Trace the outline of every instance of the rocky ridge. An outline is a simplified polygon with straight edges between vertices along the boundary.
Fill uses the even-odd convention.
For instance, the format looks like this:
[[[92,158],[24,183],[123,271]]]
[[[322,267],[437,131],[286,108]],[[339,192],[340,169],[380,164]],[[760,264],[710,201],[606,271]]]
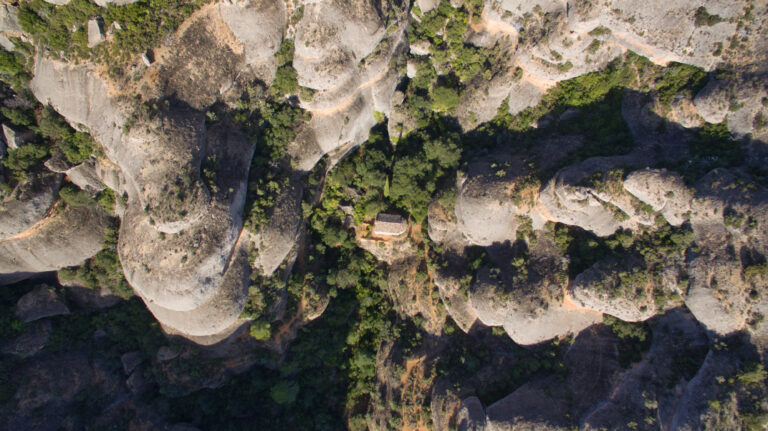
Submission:
[[[14,50],[14,37],[37,43],[29,89],[40,102],[57,110],[72,128],[92,136],[97,150],[77,164],[53,153],[42,172],[19,181],[0,201],[0,283],[9,284],[45,272],[81,265],[105,247],[104,231],[116,215],[121,225],[116,248],[123,276],[167,332],[214,348],[212,355],[247,357],[219,374],[214,385],[260,360],[242,352],[257,346],[283,354],[300,327],[321,315],[334,295],[363,277],[348,273],[314,279],[315,251],[337,248],[351,255],[351,243],[369,252],[366,276],[377,261],[389,272],[381,285],[400,320],[414,320],[434,347],[453,325],[470,336],[482,326],[499,327],[517,344],[534,349],[575,336],[564,357],[571,373],[563,383],[551,377],[530,380],[487,406],[471,392],[454,394],[455,412],[431,419],[434,424],[458,423],[459,429],[567,429],[576,421],[585,430],[627,423],[695,430],[715,421],[716,409],[696,398],[699,392],[722,398],[725,390],[713,383],[714,376],[734,375],[756,356],[746,348],[723,352],[709,345],[723,339],[754,336],[755,344],[768,337],[765,257],[768,253],[768,193],[757,169],[766,158],[765,6],[742,1],[632,3],[484,1],[475,3],[418,1],[419,10],[398,1],[237,1],[202,5],[167,38],[118,79],[95,60],[73,61],[23,34],[10,4],[0,9],[0,44]],[[606,116],[587,97],[558,106],[559,83],[608,69],[624,80],[599,100],[611,99],[626,142],[607,141],[616,148],[596,148],[604,138],[573,125]],[[422,146],[440,175],[448,171],[450,185],[426,183],[425,217],[398,201],[397,175],[422,130],[432,130],[437,119],[443,122],[436,139]],[[372,184],[328,190],[329,170],[382,130],[388,131],[390,152],[376,162],[388,166],[380,192]],[[626,370],[604,323],[614,318],[652,327],[652,343]],[[370,236],[370,221],[380,210],[411,214],[409,230],[399,238]],[[441,13],[468,11],[459,42],[451,40],[453,21],[446,17],[431,37],[414,40],[412,28],[443,20]],[[109,190],[117,197],[112,211],[66,199],[73,187],[92,197]],[[465,77],[456,65],[461,49],[484,55],[479,72]],[[452,134],[461,134],[473,157],[454,161],[440,151],[450,147]],[[7,349],[33,354],[47,329],[41,326]],[[282,129],[275,127],[284,111],[268,111],[266,101],[302,112],[298,124]],[[342,225],[324,232],[317,227],[322,211],[344,213]],[[285,154],[260,162],[278,134],[286,133]],[[669,346],[678,354],[691,353],[696,363],[679,376]],[[397,348],[381,345],[375,362],[397,364]],[[369,207],[345,205],[371,196],[391,202]],[[377,367],[379,383],[387,391],[413,383],[382,384],[389,376]],[[439,90],[456,87],[455,100],[438,101]],[[674,73],[697,75],[676,88]],[[510,126],[480,143],[491,126]],[[440,404],[433,394],[434,412],[446,411],[451,403]],[[363,177],[368,166],[360,163],[351,174]],[[533,127],[516,129],[530,112]],[[437,347],[418,362],[425,364],[440,351]],[[323,245],[312,244],[312,235],[322,233]],[[422,369],[422,384],[435,378]],[[680,62],[700,69],[675,68]],[[259,116],[256,126],[243,120]],[[594,360],[606,367],[589,369]],[[137,373],[133,385],[143,387]]]

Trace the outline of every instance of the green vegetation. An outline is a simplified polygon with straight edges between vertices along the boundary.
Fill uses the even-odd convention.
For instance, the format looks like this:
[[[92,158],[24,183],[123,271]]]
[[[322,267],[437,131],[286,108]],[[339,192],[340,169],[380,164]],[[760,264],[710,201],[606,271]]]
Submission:
[[[569,256],[570,260],[568,267],[569,276],[572,278],[590,267],[595,263],[605,257],[610,250],[603,241],[592,233],[576,227],[560,224],[556,224],[549,222],[545,227],[547,231],[554,235],[553,239],[555,244],[561,252]]]
[[[747,219],[745,215],[738,212],[728,207],[724,212],[724,221],[725,225],[737,229],[741,228],[744,223]]]
[[[697,27],[704,26],[712,26],[724,20],[718,15],[709,13],[705,6],[700,6],[696,11],[694,15],[694,22]]]
[[[19,22],[23,30],[32,36],[36,40],[56,53],[61,52],[79,57],[86,57],[88,52],[87,43],[87,30],[84,26],[89,19],[99,14],[99,7],[87,0],[74,0],[65,5],[58,6],[39,0],[33,0],[21,4],[18,12]]]
[[[296,382],[292,382],[281,380],[271,388],[270,393],[271,398],[277,403],[281,405],[290,404],[294,402],[299,392],[299,386]]]
[[[215,390],[202,390],[186,396],[169,399],[164,413],[175,421],[193,421],[203,427],[230,428],[255,427],[261,429],[337,429],[346,427],[345,410],[351,414],[350,422],[367,411],[367,406],[378,398],[376,388],[375,359],[380,343],[398,338],[392,304],[383,289],[386,285],[386,270],[370,255],[357,248],[341,226],[344,215],[337,207],[341,195],[338,185],[329,180],[325,185],[323,202],[310,213],[311,240],[306,258],[294,267],[293,276],[288,288],[291,303],[311,288],[308,276],[317,284],[327,284],[332,299],[322,318],[301,329],[296,340],[291,344],[278,370],[257,366]],[[260,332],[286,323],[281,321],[267,323],[263,321],[251,327]],[[255,338],[264,339],[266,333],[257,333]]]
[[[278,66],[274,80],[270,88],[271,95],[277,99],[286,95],[295,94],[299,89],[296,72],[292,65],[294,50],[294,45],[292,40],[288,39],[283,42],[280,49],[274,54],[277,60]],[[304,96],[309,95],[305,89]],[[308,98],[311,100],[311,93]]]
[[[432,89],[432,95],[433,110],[443,113],[452,113],[459,103],[459,95],[455,87],[446,85],[447,86],[440,85]]]
[[[619,350],[619,362],[621,366],[626,368],[633,363],[639,361],[643,353],[650,347],[651,341],[651,332],[647,323],[643,322],[632,323],[623,321],[608,315],[604,315],[604,322],[619,339],[618,352]]]
[[[59,191],[59,197],[68,205],[73,207],[88,206],[94,206],[95,202],[88,193],[71,184],[65,184]]]
[[[257,320],[252,323],[249,332],[252,338],[261,341],[265,341],[270,339],[272,335],[270,323],[262,320]]]
[[[113,295],[126,299],[133,296],[133,291],[126,281],[122,271],[122,267],[117,252],[117,246],[119,230],[118,226],[114,225],[105,229],[104,248],[91,258],[87,260],[80,266],[61,269],[58,273],[59,278],[65,281],[74,281],[78,284],[93,290],[106,289]]]
[[[755,385],[763,383],[768,378],[768,374],[761,363],[752,362],[745,364],[744,368],[735,376],[740,383],[747,385]]]
[[[468,335],[456,330],[451,334],[451,338],[446,350],[442,352],[436,366],[436,371],[439,376],[452,382],[454,388],[467,384],[477,388],[475,393],[485,406],[490,405],[513,392],[522,385],[535,379],[550,376],[560,381],[567,376],[568,370],[563,361],[563,357],[572,340],[566,339],[550,341],[534,348],[524,348],[510,342],[503,329],[494,327],[487,331],[493,335],[481,337]],[[483,376],[481,370],[494,360],[493,377]]]
[[[743,142],[734,139],[731,135],[726,121],[718,124],[707,123],[698,130],[696,135],[690,143],[691,158],[666,167],[680,172],[687,184],[692,184],[711,170],[717,167],[734,167],[742,165],[744,161]]]
[[[718,124],[712,124],[708,123],[703,126],[699,132],[699,137],[691,143],[691,151],[694,156],[701,159],[705,159],[714,160],[713,164],[717,166],[726,166],[728,167],[737,166],[743,163],[743,155],[740,143],[732,139],[730,132],[728,130],[727,123],[725,122]]]
[[[598,39],[594,39],[586,49],[588,53],[594,54],[598,51],[602,44],[600,40]]]
[[[762,263],[758,263],[749,265],[744,268],[743,272],[745,278],[749,280],[768,275],[768,262],[764,262]]]
[[[391,144],[382,112],[373,113],[377,123],[367,141],[324,176],[324,164],[307,177],[302,209],[309,229],[290,273],[283,267],[268,278],[253,272],[242,317],[250,319],[250,342],[269,349],[293,337],[292,331],[304,324],[283,355],[251,351],[254,367],[217,388],[187,393],[165,374],[176,365],[155,364],[146,377],[161,387],[142,398],[171,423],[190,422],[203,429],[365,429],[374,411],[386,409],[381,355],[386,355],[396,379],[404,375],[405,360],[442,349],[435,358],[425,356],[427,378],[444,377],[458,393],[464,383],[487,406],[531,380],[543,377],[565,378],[568,371],[562,361],[570,341],[565,339],[523,349],[510,341],[502,329],[479,329],[465,335],[449,320],[442,334],[425,334],[422,315],[407,317],[393,300],[386,266],[358,247],[341,207],[351,207],[356,228],[384,212],[401,213],[416,223],[425,223],[428,205],[436,200],[449,211],[456,203],[456,172],[497,145],[515,157],[531,152],[523,172],[510,172],[512,163],[492,163],[496,176],[518,175],[511,197],[518,206],[561,166],[591,157],[627,154],[635,145],[621,112],[626,89],[656,93],[663,105],[669,105],[677,94],[694,95],[704,83],[707,75],[699,69],[677,63],[663,69],[632,53],[610,64],[606,70],[564,81],[549,91],[539,105],[512,116],[504,103],[494,121],[463,135],[453,117],[465,88],[496,73],[498,50],[477,48],[464,42],[470,20],[478,17],[484,2],[472,0],[455,9],[445,0],[409,28],[409,39],[430,41],[432,57],[416,59],[417,75],[399,84],[406,95],[405,107],[418,123],[415,130]],[[39,43],[67,58],[117,59],[111,73],[121,76],[123,63],[156,43],[204,2],[171,0],[141,0],[133,5],[101,9],[86,0],[75,0],[59,8],[38,0],[23,3],[20,18]],[[278,69],[271,85],[252,84],[235,111],[218,104],[208,112],[206,122],[230,121],[256,144],[248,181],[244,227],[256,232],[268,221],[279,196],[287,190],[292,165],[286,148],[297,139],[308,114],[293,104],[297,93],[304,102],[313,98],[312,90],[299,86],[293,64],[293,42],[287,39],[276,54]],[[545,233],[533,233],[533,220],[521,217],[510,273],[514,288],[528,281],[531,259],[526,248],[543,235],[550,235],[557,248],[566,255],[571,278],[607,258],[633,258],[638,264],[615,273],[611,292],[635,299],[647,285],[656,285],[662,268],[683,261],[695,238],[689,224],[674,228],[659,218],[656,226],[634,232],[620,230],[605,239],[577,227],[548,223]],[[152,358],[165,342],[157,324],[136,297],[101,313],[76,310],[72,315],[54,317],[55,329],[46,348],[51,352],[85,348],[98,360],[119,368],[120,354],[137,349]],[[51,153],[61,151],[72,164],[86,160],[97,148],[87,133],[75,131],[48,106],[0,107],[3,120],[36,134],[34,140],[9,154],[3,163],[20,180],[34,173]],[[462,256],[450,256],[416,229],[408,240],[419,260],[415,277],[430,288],[436,270],[456,266],[467,267],[458,289],[466,299],[476,269],[490,264],[486,252],[480,247],[469,248]],[[107,288],[119,296],[131,297],[117,254],[117,227],[107,229],[104,249],[80,266],[58,271],[60,280],[74,281],[91,289]],[[742,162],[741,146],[731,140],[725,124],[703,126],[691,147],[692,160],[677,169],[690,169],[693,177],[714,166],[736,166]],[[605,323],[618,340],[619,361],[624,368],[639,360],[651,344],[651,332],[647,323],[627,323],[606,315]],[[85,47],[83,23],[98,14],[124,27],[112,40],[91,51]],[[583,136],[583,144],[543,171],[537,162],[546,161],[541,138],[559,134]],[[68,184],[59,193],[66,206],[101,206],[112,213],[115,205],[115,193],[108,189],[94,197]],[[0,53],[0,73],[11,86],[27,75],[29,62],[23,53]],[[584,184],[604,193],[624,193],[622,183],[627,167],[586,177]],[[5,337],[15,336],[25,327],[12,318],[12,303],[0,294],[0,330]],[[763,367],[748,365],[732,378],[734,384],[757,388],[767,377]],[[697,351],[674,362],[672,371],[687,378],[701,364]],[[178,360],[182,379],[204,379],[194,354]],[[216,174],[222,168],[212,156],[202,162],[202,180],[216,194]],[[768,272],[765,262],[744,267],[744,278],[756,282]],[[309,323],[302,312],[331,299],[321,317]],[[725,223],[737,229],[749,224],[746,215],[725,213]],[[402,405],[391,405],[390,427],[402,427]],[[653,299],[661,310],[673,294],[654,288]],[[611,32],[600,26],[589,33],[597,38]],[[636,200],[636,211],[654,213],[646,204]],[[10,399],[15,389],[2,388],[0,400]],[[4,361],[0,365],[0,388],[6,385]],[[596,38],[587,49],[595,54],[602,42]],[[743,420],[762,424],[758,411]],[[610,206],[616,217],[629,217],[617,207]],[[437,290],[431,290],[437,307],[442,307]],[[565,71],[573,66],[568,62],[556,66]],[[493,367],[493,381],[488,382],[488,366]],[[713,19],[704,8],[706,26]],[[500,283],[500,269],[490,270]],[[519,81],[523,72],[518,68],[513,74]],[[428,394],[421,408],[428,412]],[[94,338],[97,328],[107,335]]]
[[[406,103],[409,113],[420,122],[420,126],[428,122],[434,111],[445,114],[451,114],[457,106],[465,85],[477,78],[489,79],[498,72],[501,64],[497,59],[501,54],[499,46],[489,49],[479,48],[464,41],[464,37],[468,27],[470,15],[478,18],[483,6],[475,0],[468,2],[458,8],[453,8],[448,0],[442,0],[436,8],[423,15],[420,21],[413,20],[408,33],[409,40],[413,43],[419,40],[429,42],[431,59],[411,59],[417,63],[417,74],[408,84]],[[436,71],[440,71],[439,80]]]
[[[611,34],[611,30],[601,25],[597,27],[596,27],[588,33],[589,35],[594,37],[598,37],[606,35]]]
[[[664,68],[656,83],[656,89],[659,95],[659,99],[664,105],[668,105],[676,95],[681,94],[692,98],[697,92],[703,88],[707,80],[707,74],[703,69],[693,66],[680,63],[671,63],[668,67]]]
[[[12,176],[19,182],[28,178],[30,173],[34,169],[40,168],[43,162],[49,155],[50,150],[47,145],[39,143],[30,143],[19,146],[17,149],[8,149],[8,156],[2,160],[2,164],[7,168],[12,171]]]
[[[449,181],[458,166],[461,155],[459,144],[459,135],[439,119],[434,119],[426,128],[399,141],[395,152],[391,147],[383,125],[374,128],[365,146],[345,159],[330,178],[329,183],[339,188],[352,187],[359,191],[359,198],[354,199],[353,204],[357,221],[370,220],[379,213],[391,208],[397,208],[409,214],[419,223],[426,219],[428,205],[439,194],[447,193],[452,186]]]
[[[108,66],[111,75],[121,77],[125,72],[127,63],[135,59],[137,54],[144,52],[156,45],[175,30],[188,17],[208,1],[204,0],[140,0],[134,3],[122,6],[109,5],[105,8],[99,7],[89,0],[73,0],[62,6],[57,6],[41,0],[32,0],[21,4],[19,11],[19,22],[23,30],[31,35],[37,42],[50,49],[53,56],[61,55],[66,58],[87,58],[94,59]],[[97,16],[103,17],[105,29],[111,27],[115,22],[119,24],[120,30],[115,31],[110,40],[91,49],[87,48],[87,20]]]
[[[19,41],[13,53],[0,50],[0,79],[6,84],[0,84],[0,94],[9,99],[17,98],[13,105],[0,108],[2,123],[12,124],[15,132],[25,138],[25,142],[16,149],[8,148],[8,155],[2,161],[2,165],[9,170],[11,182],[6,186],[11,187],[16,183],[28,180],[43,169],[42,163],[56,151],[62,151],[70,163],[77,164],[86,160],[95,149],[95,144],[87,133],[76,131],[51,107],[41,105],[28,90],[28,83],[31,78],[31,70],[34,54],[34,47]]]
[[[141,300],[137,298],[122,302],[111,308],[98,312],[78,311],[68,315],[57,316],[53,318],[53,331],[46,345],[48,351],[76,350],[92,340],[94,331],[99,329],[105,332],[104,338],[99,340],[99,344],[95,350],[96,357],[110,362],[119,366],[120,356],[125,353],[136,350],[140,350],[150,357],[154,356],[160,346],[167,342],[158,324]]]
[[[261,277],[257,272],[253,272],[250,277],[249,294],[248,299],[242,312],[240,317],[256,320],[251,326],[251,334],[257,339],[264,340],[269,338],[271,334],[269,322],[264,319],[267,319],[272,308],[277,302],[285,286],[283,270],[278,272],[269,278]]]
[[[249,173],[247,199],[245,211],[245,226],[254,231],[267,220],[278,195],[287,186],[290,163],[287,156],[287,145],[297,137],[298,130],[302,123],[308,120],[308,116],[301,108],[293,107],[285,102],[277,102],[272,99],[262,100],[258,98],[259,88],[255,86],[248,90],[249,99],[241,101],[240,107],[233,117],[234,121],[251,141],[257,141]]]

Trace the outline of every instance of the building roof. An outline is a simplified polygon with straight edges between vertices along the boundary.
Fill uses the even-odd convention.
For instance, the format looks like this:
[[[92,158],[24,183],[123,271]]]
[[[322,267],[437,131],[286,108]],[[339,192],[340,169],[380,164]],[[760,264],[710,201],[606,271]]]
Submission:
[[[407,221],[399,215],[395,214],[387,214],[381,213],[377,215],[374,225],[373,233],[376,235],[396,236],[405,233],[408,227]]]

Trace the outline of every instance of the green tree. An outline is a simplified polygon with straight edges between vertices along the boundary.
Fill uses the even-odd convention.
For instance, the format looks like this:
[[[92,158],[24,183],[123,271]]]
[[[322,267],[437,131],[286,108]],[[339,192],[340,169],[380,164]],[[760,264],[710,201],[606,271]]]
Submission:
[[[281,405],[289,404],[294,402],[299,392],[299,385],[293,381],[281,380],[271,388],[270,393],[271,398],[277,403]]]
[[[8,156],[1,161],[6,167],[14,171],[17,176],[25,177],[32,168],[40,165],[49,154],[49,146],[37,143],[29,143],[20,146],[16,149],[8,149]]]
[[[287,94],[294,94],[298,89],[298,85],[297,74],[294,68],[290,65],[283,65],[278,68],[276,72],[275,78],[271,86],[271,90],[275,96],[279,96]]]
[[[446,113],[452,113],[459,104],[459,94],[456,88],[452,86],[442,85],[438,85],[432,91],[432,95],[433,109],[439,112]]]
[[[269,322],[262,320],[256,320],[251,324],[250,329],[250,336],[257,340],[264,341],[270,339],[271,335],[271,326]]]

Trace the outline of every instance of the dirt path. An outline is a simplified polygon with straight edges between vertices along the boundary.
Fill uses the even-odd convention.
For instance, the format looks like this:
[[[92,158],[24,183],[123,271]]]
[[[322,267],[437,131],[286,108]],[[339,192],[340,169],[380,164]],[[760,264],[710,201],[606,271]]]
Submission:
[[[579,311],[585,314],[602,314],[601,312],[591,309],[582,307],[574,302],[570,295],[566,292],[563,300],[562,307],[569,310]]]
[[[402,416],[403,424],[401,429],[404,431],[429,431],[425,419],[419,414],[417,418],[412,417],[412,413],[406,410],[407,406],[421,405],[419,397],[426,393],[426,387],[431,386],[431,380],[426,382],[422,379],[424,375],[423,366],[426,359],[426,354],[421,357],[407,360],[405,366],[405,371],[401,379],[402,386],[400,403],[402,410]],[[414,384],[410,387],[408,383],[412,374]],[[420,409],[417,413],[421,413]]]
[[[470,27],[476,32],[480,32],[484,31],[493,35],[500,33],[512,36],[517,37],[518,33],[517,29],[512,25],[503,21],[493,19],[489,18],[487,13],[484,9],[481,15],[481,21],[477,24],[472,23],[472,14],[470,14],[469,23],[470,21]]]
[[[282,347],[283,345],[284,337],[292,335],[294,325],[298,321],[303,317],[303,313],[306,306],[306,302],[302,294],[302,297],[299,302],[296,313],[293,316],[290,321],[279,327],[277,332],[274,336],[274,341],[278,346]]]

